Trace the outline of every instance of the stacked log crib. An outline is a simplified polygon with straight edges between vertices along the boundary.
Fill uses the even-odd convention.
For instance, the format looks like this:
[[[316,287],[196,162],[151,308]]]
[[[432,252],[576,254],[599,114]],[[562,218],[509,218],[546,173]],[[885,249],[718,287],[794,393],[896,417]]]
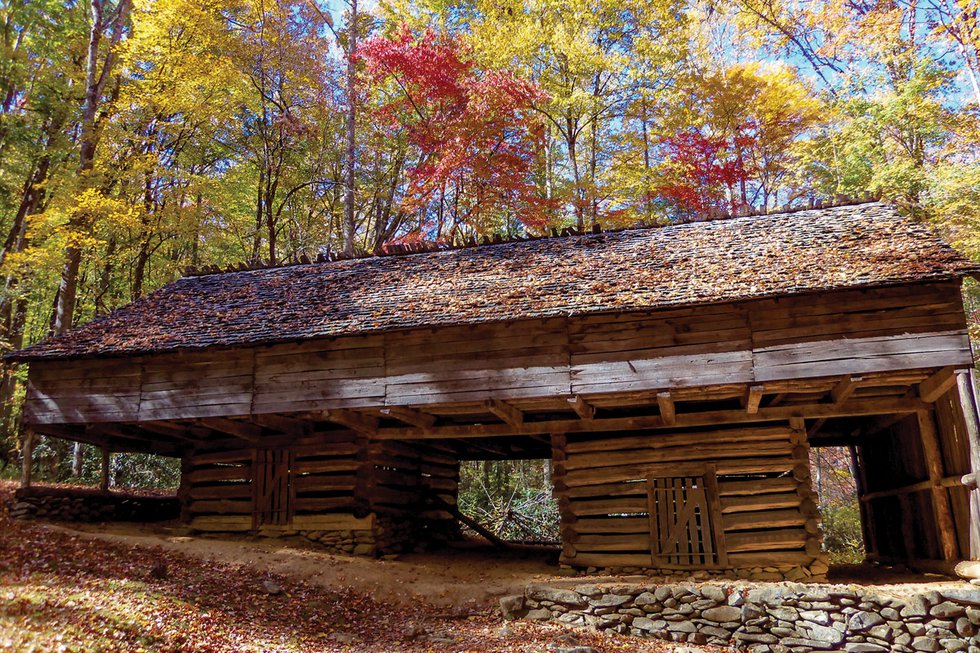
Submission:
[[[389,442],[368,443],[355,431],[329,431],[284,441],[278,446],[198,451],[184,459],[184,484],[180,492],[184,515],[191,528],[198,531],[253,533],[264,536],[302,536],[340,554],[377,555],[406,551],[432,541],[440,541],[458,535],[452,511],[455,507],[459,468],[458,459],[430,444]]]
[[[763,580],[823,580],[829,566],[821,549],[819,515],[810,482],[807,439],[800,423],[780,425],[664,433],[643,433],[609,437],[581,434],[554,437],[554,474],[563,532],[562,564],[579,568],[613,568],[626,571],[645,569],[687,575],[693,570]]]

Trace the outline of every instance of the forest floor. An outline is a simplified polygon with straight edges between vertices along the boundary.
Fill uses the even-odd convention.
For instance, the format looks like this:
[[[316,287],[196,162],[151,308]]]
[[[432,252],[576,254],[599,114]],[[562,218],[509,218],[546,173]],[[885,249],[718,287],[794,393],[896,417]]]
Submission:
[[[503,621],[491,598],[511,588],[510,575],[522,575],[521,588],[545,565],[535,558],[514,564],[504,573],[485,560],[470,572],[472,590],[459,594],[450,575],[437,574],[438,582],[425,584],[429,563],[367,560],[334,556],[329,561],[308,551],[269,544],[153,535],[138,528],[113,524],[110,529],[74,530],[63,525],[9,519],[6,508],[15,485],[0,481],[0,639],[0,651],[103,652],[186,652],[190,653],[299,651],[376,652],[545,652],[557,644],[568,647],[572,640],[601,652],[668,652],[674,645],[582,630],[569,630],[555,625]],[[296,559],[316,567],[294,567]],[[368,567],[383,570],[366,577]]]

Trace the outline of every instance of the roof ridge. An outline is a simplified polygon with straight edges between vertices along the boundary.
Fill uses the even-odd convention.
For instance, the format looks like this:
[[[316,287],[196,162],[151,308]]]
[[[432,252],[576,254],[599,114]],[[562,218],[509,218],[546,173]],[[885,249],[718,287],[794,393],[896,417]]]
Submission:
[[[280,269],[305,265],[364,259],[385,258],[463,249],[469,249],[555,238],[567,238],[606,233],[618,233],[662,228],[686,224],[728,220],[737,218],[788,215],[805,211],[877,203],[881,201],[880,195],[867,192],[861,196],[837,195],[832,199],[824,200],[809,199],[805,204],[797,205],[786,204],[772,209],[748,207],[731,214],[717,210],[701,214],[697,218],[686,223],[663,224],[655,222],[641,221],[631,226],[605,230],[597,223],[590,229],[580,230],[574,227],[551,228],[551,233],[546,235],[517,235],[505,238],[499,234],[479,238],[472,236],[459,244],[448,244],[435,241],[424,241],[386,245],[371,252],[362,250],[350,255],[333,252],[322,253],[314,258],[304,254],[284,262],[271,263],[262,260],[235,264],[224,267],[216,265],[204,266],[188,266],[183,272],[183,277],[194,277],[250,271]]]

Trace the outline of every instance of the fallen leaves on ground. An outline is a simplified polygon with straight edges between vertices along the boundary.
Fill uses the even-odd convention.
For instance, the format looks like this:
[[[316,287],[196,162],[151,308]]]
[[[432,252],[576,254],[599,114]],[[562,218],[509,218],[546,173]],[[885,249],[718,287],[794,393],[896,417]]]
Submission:
[[[41,523],[9,519],[7,508],[14,486],[0,481],[0,639],[0,651],[205,653],[293,651],[478,653],[487,651],[521,653],[544,651],[568,630],[552,624],[503,621],[492,605],[480,613],[447,614],[447,610],[420,603],[407,607],[386,601],[384,595],[367,596],[346,586],[327,590],[299,580],[175,554],[156,547],[126,546],[74,535]],[[668,650],[666,644],[581,630],[573,633],[581,645],[594,647],[602,653]],[[391,586],[391,594],[410,592],[410,587]]]

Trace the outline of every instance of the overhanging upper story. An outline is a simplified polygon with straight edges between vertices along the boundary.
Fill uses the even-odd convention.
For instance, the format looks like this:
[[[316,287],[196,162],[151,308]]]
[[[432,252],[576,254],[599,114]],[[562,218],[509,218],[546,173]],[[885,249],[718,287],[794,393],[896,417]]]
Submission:
[[[959,282],[979,269],[922,227],[901,218],[881,203],[858,205],[653,229],[538,240],[395,257],[385,257],[184,278],[110,315],[13,355],[31,364],[24,422],[37,431],[131,449],[177,452],[207,434],[256,440],[266,432],[284,432],[304,419],[321,419],[383,439],[479,437],[689,426],[735,421],[884,414],[901,405],[915,410],[930,382],[950,383],[940,371],[973,365]]]

